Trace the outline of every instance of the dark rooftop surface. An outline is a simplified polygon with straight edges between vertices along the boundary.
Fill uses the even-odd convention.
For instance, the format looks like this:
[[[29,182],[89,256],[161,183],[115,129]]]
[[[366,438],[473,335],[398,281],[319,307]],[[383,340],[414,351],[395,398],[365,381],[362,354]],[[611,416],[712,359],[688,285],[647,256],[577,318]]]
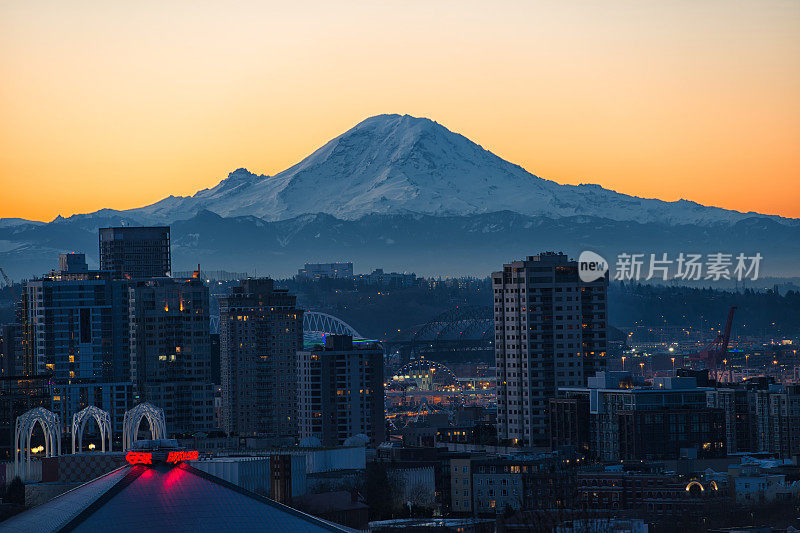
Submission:
[[[94,533],[101,531],[127,532],[132,531],[168,531],[172,533],[214,531],[224,531],[335,532],[352,531],[346,528],[326,522],[240,488],[183,463],[176,466],[166,464],[125,466],[68,492],[42,505],[14,517],[0,524],[0,531],[42,533],[52,531],[82,531]]]

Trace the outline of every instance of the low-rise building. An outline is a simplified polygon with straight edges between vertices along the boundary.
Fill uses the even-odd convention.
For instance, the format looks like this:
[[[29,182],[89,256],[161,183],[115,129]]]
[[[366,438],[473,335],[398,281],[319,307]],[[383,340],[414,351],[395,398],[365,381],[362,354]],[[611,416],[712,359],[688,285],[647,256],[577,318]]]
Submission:
[[[583,468],[577,475],[577,491],[579,500],[584,508],[615,511],[630,510],[644,511],[653,515],[673,515],[699,508],[710,499],[723,500],[726,495],[715,482],[678,475],[664,470],[663,465],[656,463],[637,462],[613,465]]]
[[[297,278],[316,280],[324,278],[353,278],[353,262],[334,262],[332,263],[305,263],[304,267],[298,270]]]
[[[562,396],[576,402],[569,404],[555,402],[551,419],[552,431],[560,440],[554,442],[560,445],[573,444],[586,445],[580,442],[580,426],[588,408],[590,450],[592,455],[601,461],[674,459],[684,456],[705,458],[725,456],[726,450],[724,412],[720,409],[707,406],[706,394],[709,388],[698,387],[693,377],[658,377],[652,385],[635,383],[629,372],[600,372],[588,379],[588,387],[568,387],[559,389]],[[577,426],[568,430],[563,429],[566,419]]]
[[[785,465],[789,461],[771,460],[761,460],[743,456],[741,464],[729,466],[727,474],[729,479],[728,483],[733,490],[733,496],[736,503],[743,506],[753,506],[776,503],[796,501],[800,495],[800,471],[797,467]]]
[[[472,458],[468,453],[457,457],[450,458],[450,481],[451,479],[450,492],[451,497],[450,504],[450,508],[453,513],[467,513],[472,514],[473,508],[472,465]]]
[[[479,514],[502,513],[508,509],[517,510],[548,509],[568,506],[574,502],[576,460],[554,453],[523,455],[476,459],[471,462],[473,512]]]

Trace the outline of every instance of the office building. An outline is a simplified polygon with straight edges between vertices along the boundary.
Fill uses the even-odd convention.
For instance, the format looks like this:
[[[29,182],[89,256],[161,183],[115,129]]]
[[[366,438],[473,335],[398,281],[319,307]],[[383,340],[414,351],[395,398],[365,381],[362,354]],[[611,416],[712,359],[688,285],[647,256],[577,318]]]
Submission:
[[[112,228],[100,228],[99,234],[100,270],[112,272],[115,277],[129,279],[165,277],[171,274],[170,227],[114,227]]]
[[[337,262],[335,263],[305,263],[304,268],[298,270],[298,278],[317,280],[323,278],[353,278],[353,262]]]
[[[503,271],[492,273],[495,333],[495,356],[497,369],[498,439],[503,442],[528,446],[549,447],[548,424],[548,401],[556,396],[560,387],[585,386],[587,376],[604,367],[607,347],[607,328],[606,297],[608,281],[606,275],[592,282],[583,282],[578,275],[578,264],[563,254],[549,252],[504,265]]]
[[[297,404],[296,354],[303,346],[303,311],[296,306],[296,297],[285,290],[275,288],[272,279],[246,279],[234,288],[229,296],[220,298],[220,372],[222,384],[222,426],[225,431],[244,435],[256,434],[273,437],[298,437]]]
[[[164,409],[170,433],[187,433],[214,428],[212,369],[209,312],[209,290],[201,280],[192,278],[181,279],[161,278],[137,281],[129,290],[131,379],[137,400],[149,402]]]
[[[361,434],[369,438],[369,444],[376,446],[385,440],[384,394],[383,379],[383,351],[376,345],[354,345],[351,337],[343,335],[328,335],[323,346],[317,346],[310,350],[298,352],[297,357],[299,424],[300,438],[317,437],[324,446],[343,445],[348,438]]]

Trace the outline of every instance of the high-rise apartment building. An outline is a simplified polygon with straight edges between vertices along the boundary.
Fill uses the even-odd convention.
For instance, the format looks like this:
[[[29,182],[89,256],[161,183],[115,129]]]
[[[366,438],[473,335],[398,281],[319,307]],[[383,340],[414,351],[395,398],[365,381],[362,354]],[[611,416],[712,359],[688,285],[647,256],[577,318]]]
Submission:
[[[296,355],[303,345],[303,311],[296,307],[296,297],[285,290],[275,288],[272,279],[246,279],[234,288],[229,296],[220,298],[220,370],[222,385],[222,423],[224,431],[242,434],[256,434],[274,437],[294,437],[298,436],[297,413],[297,374]]]
[[[174,434],[214,429],[212,370],[208,288],[198,279],[176,279],[164,277],[170,270],[169,228],[103,228],[100,232],[100,256],[104,271],[89,270],[83,254],[62,254],[59,258],[59,269],[24,285],[20,320],[23,354],[23,373],[30,376],[47,375],[50,381],[52,409],[61,415],[67,431],[71,415],[90,404],[110,412],[115,429],[121,430],[123,413],[135,402],[148,401],[164,409],[169,431]]]
[[[607,326],[606,297],[608,280],[605,275],[592,282],[583,282],[578,275],[578,263],[559,253],[547,252],[505,265],[503,271],[492,273],[494,309],[498,410],[498,439],[520,445],[545,447],[549,445],[548,426],[548,401],[557,396],[558,387],[584,386],[587,377],[604,368],[607,348]]]
[[[108,272],[88,271],[83,254],[62,254],[58,263],[68,270],[54,271],[47,276],[27,282],[23,288],[23,310],[26,327],[25,338],[24,372],[29,375],[49,373],[57,381],[79,380],[92,381],[114,380],[114,353],[112,339],[113,294],[111,277]]]
[[[756,396],[756,391],[743,387],[719,387],[711,389],[707,392],[707,403],[709,407],[721,409],[725,418],[727,454],[758,451],[758,446],[754,429],[756,418],[752,412],[756,403],[752,401]]]
[[[761,377],[749,379],[742,383],[735,384],[729,383],[709,390],[707,394],[707,406],[721,409],[725,415],[728,446],[728,453],[770,453],[782,458],[788,458],[800,454],[800,385],[783,385],[774,383],[772,379]]]
[[[28,376],[47,376],[51,403],[47,405],[61,416],[64,431],[69,430],[72,414],[90,405],[110,411],[114,426],[121,428],[124,412],[132,401],[129,371],[129,361],[127,317],[128,305],[126,280],[113,280],[110,272],[88,270],[84,254],[62,254],[59,258],[59,269],[43,277],[26,282],[23,288],[21,320],[22,373]]]
[[[755,390],[749,391],[755,441],[757,451],[772,453],[781,458],[789,458],[800,454],[800,385],[773,385],[767,390]]]
[[[138,401],[147,401],[164,409],[169,431],[174,434],[214,429],[213,388],[211,380],[211,351],[208,289],[201,280],[192,278],[184,279],[161,278],[137,281],[129,290],[131,378]]]
[[[360,434],[367,436],[373,447],[385,441],[384,391],[383,382],[383,352],[376,344],[354,345],[352,337],[344,335],[328,335],[325,340],[325,345],[297,353],[299,437],[317,437],[324,446],[340,446],[350,437]]]
[[[115,227],[99,229],[100,270],[112,272],[115,277],[130,279],[158,277],[164,277],[169,275],[171,271],[170,227]]]

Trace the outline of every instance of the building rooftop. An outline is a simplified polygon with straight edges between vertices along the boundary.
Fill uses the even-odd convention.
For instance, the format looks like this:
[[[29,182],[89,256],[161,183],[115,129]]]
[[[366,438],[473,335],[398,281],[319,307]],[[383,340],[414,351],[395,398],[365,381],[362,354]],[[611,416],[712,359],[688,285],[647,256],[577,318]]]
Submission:
[[[345,532],[351,530],[313,517],[248,491],[183,463],[175,465],[162,463],[153,465],[127,465],[72,490],[42,505],[9,519],[2,524],[4,531],[15,532],[84,531],[92,532],[162,531],[179,532],[218,531]]]

